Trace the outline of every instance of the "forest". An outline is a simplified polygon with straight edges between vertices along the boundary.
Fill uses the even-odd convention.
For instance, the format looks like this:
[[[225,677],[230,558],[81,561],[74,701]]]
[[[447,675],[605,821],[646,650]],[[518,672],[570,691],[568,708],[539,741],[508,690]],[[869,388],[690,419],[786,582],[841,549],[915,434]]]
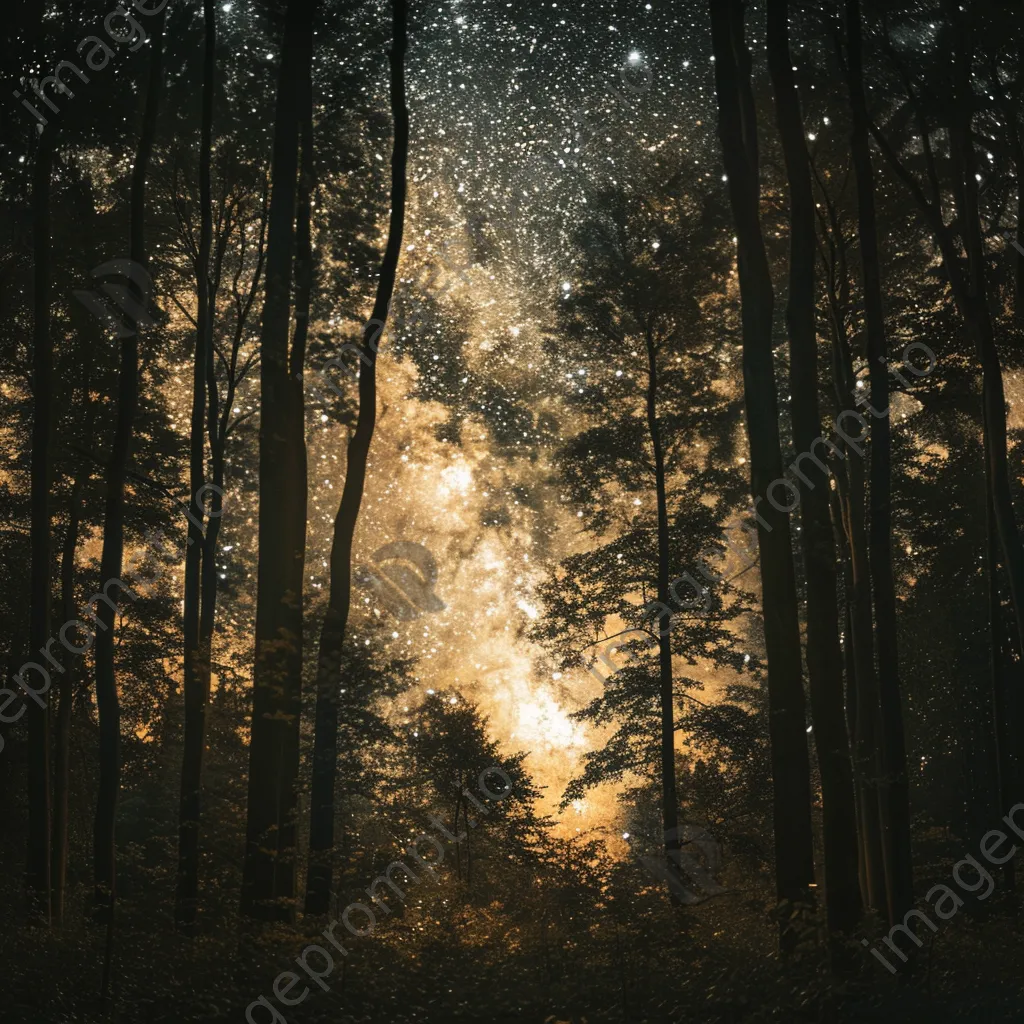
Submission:
[[[740,1024],[744,1022],[1024,1022],[1024,920],[1016,850],[1024,839],[1024,11],[1021,0],[117,0],[13,0],[0,42],[0,919],[0,1024]]]

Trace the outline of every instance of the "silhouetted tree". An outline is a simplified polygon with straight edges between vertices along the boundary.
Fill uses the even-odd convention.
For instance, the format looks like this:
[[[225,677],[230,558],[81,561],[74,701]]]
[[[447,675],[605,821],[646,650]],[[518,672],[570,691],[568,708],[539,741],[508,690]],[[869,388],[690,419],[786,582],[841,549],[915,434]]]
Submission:
[[[99,726],[99,777],[94,831],[94,914],[107,925],[107,943],[101,992],[104,998],[110,994],[114,909],[116,897],[116,815],[121,782],[120,706],[115,669],[114,603],[107,591],[116,584],[120,598],[125,588],[121,578],[124,552],[125,487],[130,459],[138,397],[138,339],[142,324],[133,323],[131,333],[121,340],[115,432],[106,475],[106,495],[100,572],[105,600],[98,608],[95,653],[96,701]],[[130,259],[142,269],[148,266],[145,227],[146,201],[146,178],[155,137],[163,75],[163,31],[165,15],[161,12],[152,30],[150,60],[141,129],[132,172],[130,203]]]
[[[540,589],[547,614],[533,633],[552,648],[562,666],[593,662],[597,645],[611,645],[600,653],[604,693],[584,707],[578,717],[598,723],[614,720],[618,729],[603,747],[586,755],[584,773],[571,784],[565,799],[575,798],[592,785],[634,771],[658,777],[665,855],[673,866],[680,850],[679,797],[676,785],[676,735],[683,690],[700,684],[676,675],[673,658],[740,666],[740,656],[726,630],[727,603],[694,575],[721,553],[722,527],[739,495],[738,474],[720,465],[732,461],[727,419],[736,406],[716,393],[712,379],[728,358],[728,347],[715,337],[716,317],[703,309],[725,278],[725,256],[713,235],[723,212],[699,200],[696,183],[681,170],[661,192],[652,187],[641,197],[620,189],[590,197],[591,215],[578,230],[576,275],[560,298],[557,326],[550,343],[565,378],[565,401],[589,426],[563,443],[556,456],[562,487],[594,542],[592,549],[565,559]],[[621,668],[609,655],[617,648],[636,664]]]
[[[891,923],[901,920],[913,901],[913,888],[905,743],[896,627],[897,605],[892,561],[891,436],[888,359],[878,243],[874,175],[869,145],[869,124],[864,87],[860,14],[860,0],[847,0],[846,11],[848,80],[852,115],[851,149],[857,186],[858,219],[870,401],[871,435],[868,538],[878,664],[879,728],[877,739],[879,752],[881,816],[888,914]]]
[[[391,208],[387,245],[381,264],[372,316],[364,328],[359,346],[359,402],[355,428],[348,442],[344,488],[334,526],[330,557],[330,597],[322,628],[317,665],[317,702],[310,818],[310,853],[306,905],[306,913],[324,913],[328,907],[332,873],[330,854],[334,845],[334,787],[337,751],[337,691],[341,683],[340,661],[351,603],[352,544],[364,490],[367,465],[377,414],[376,362],[380,336],[385,328],[393,294],[404,229],[409,133],[409,120],[405,90],[405,55],[407,43],[407,5],[405,0],[394,0],[392,7],[393,33],[390,55],[390,98],[394,129],[392,157]]]
[[[213,303],[211,293],[211,255],[213,228],[211,189],[212,167],[214,83],[216,60],[216,15],[213,0],[203,0],[204,43],[199,164],[199,191],[200,225],[195,277],[197,302],[189,450],[190,512],[186,553],[183,610],[184,678],[184,739],[179,816],[179,854],[176,923],[185,930],[193,927],[197,913],[202,773],[207,705],[209,700],[212,636],[200,637],[201,588],[204,565],[216,559],[214,550],[204,551],[206,543],[203,527],[205,508],[207,417],[207,390],[216,388],[215,382],[207,379],[213,359]]]
[[[290,346],[292,264],[294,260],[299,141],[306,81],[311,69],[316,0],[290,0],[287,11],[278,82],[267,244],[266,287],[261,340],[259,566],[246,843],[242,904],[243,912],[258,918],[281,919],[291,917],[295,892],[297,781],[299,765],[299,718],[301,693],[303,582],[306,494],[304,429],[301,395],[301,370],[292,364]]]
[[[776,112],[788,179],[790,210],[790,252],[789,289],[786,317],[790,346],[791,410],[794,446],[800,454],[810,453],[810,462],[800,458],[797,464],[803,481],[800,536],[807,590],[807,662],[815,741],[822,787],[824,855],[827,912],[830,929],[851,933],[860,913],[856,824],[851,757],[844,712],[842,655],[840,651],[836,559],[829,505],[828,471],[814,453],[822,435],[818,398],[818,374],[815,290],[816,228],[810,166],[790,50],[788,0],[768,0],[768,57],[774,91]]]
[[[744,384],[751,467],[751,487],[758,524],[771,729],[774,802],[775,867],[778,899],[805,904],[814,877],[809,772],[796,586],[788,512],[796,503],[784,504],[771,492],[783,483],[794,488],[783,476],[772,346],[774,293],[760,225],[757,125],[750,79],[750,57],[744,37],[744,6],[740,0],[713,1],[710,5],[720,137],[738,243],[738,263],[742,310]],[[782,924],[784,947],[796,940],[791,926]]]

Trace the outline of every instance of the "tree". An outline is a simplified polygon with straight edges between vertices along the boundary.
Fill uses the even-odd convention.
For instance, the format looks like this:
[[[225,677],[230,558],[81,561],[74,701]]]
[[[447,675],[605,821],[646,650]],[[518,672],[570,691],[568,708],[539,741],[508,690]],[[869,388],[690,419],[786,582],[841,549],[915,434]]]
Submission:
[[[306,524],[306,474],[301,365],[290,344],[292,262],[294,258],[299,142],[312,59],[316,0],[289,0],[282,44],[275,116],[263,315],[260,349],[261,391],[257,613],[242,909],[246,915],[263,919],[288,919],[295,893],[296,822],[303,623],[303,580]]]
[[[33,179],[34,315],[33,356],[34,413],[32,439],[31,581],[30,588],[29,650],[42,652],[50,640],[51,564],[51,531],[50,490],[52,481],[53,369],[53,345],[50,329],[51,280],[50,191],[57,127],[48,124],[40,136]],[[34,892],[40,914],[48,923],[51,915],[51,888],[49,847],[51,819],[49,697],[29,700],[28,715],[30,743],[29,784],[29,886]],[[35,687],[43,695],[49,687]]]
[[[197,302],[190,437],[189,470],[191,513],[186,554],[183,611],[184,673],[184,740],[179,817],[179,857],[176,922],[181,929],[192,929],[197,913],[202,773],[207,704],[209,699],[212,630],[207,638],[200,635],[202,574],[215,558],[215,550],[205,550],[207,538],[203,532],[207,404],[207,389],[215,394],[216,382],[208,377],[213,358],[213,308],[210,264],[213,229],[211,192],[214,79],[216,59],[216,16],[213,0],[204,0],[204,48],[202,94],[202,120],[199,161],[200,223],[196,270]]]
[[[52,520],[50,490],[52,483],[52,433],[54,413],[53,344],[51,320],[53,261],[51,234],[51,192],[55,149],[60,125],[55,118],[30,136],[35,141],[31,175],[32,338],[31,391],[34,404],[31,428],[29,540],[28,629],[28,651],[44,660],[44,647],[49,641],[52,588]],[[29,827],[26,854],[26,880],[34,914],[49,924],[51,910],[49,840],[51,807],[50,798],[50,744],[48,683],[42,682],[48,668],[35,664],[20,669],[12,678],[24,691],[33,690],[26,713],[29,742],[28,786]],[[15,39],[24,46],[24,53],[44,62],[51,54],[43,12],[19,12],[9,27],[9,36],[4,51],[5,63],[11,68]],[[9,115],[4,115],[4,138],[16,135]],[[40,95],[46,100],[44,82]]]
[[[888,915],[891,924],[901,920],[913,901],[909,806],[896,625],[897,606],[892,562],[891,441],[888,358],[875,207],[874,175],[869,146],[869,123],[864,89],[860,13],[860,0],[846,0],[848,81],[852,116],[851,148],[857,187],[858,221],[865,314],[866,352],[872,412],[868,543],[878,661],[880,801]]]
[[[99,724],[99,779],[94,834],[94,915],[107,924],[107,947],[101,992],[105,999],[110,991],[114,908],[116,897],[116,818],[120,784],[120,707],[115,670],[114,615],[116,606],[108,597],[98,609],[95,655],[96,701]],[[134,322],[132,331],[121,341],[115,433],[106,475],[106,494],[101,562],[102,593],[115,583],[123,593],[121,577],[124,549],[125,493],[138,397],[138,338],[142,325]],[[140,133],[132,174],[130,202],[130,259],[144,269],[147,264],[145,225],[146,199],[146,177],[155,136],[163,74],[163,31],[165,15],[161,13],[153,29],[148,79]]]
[[[774,798],[775,866],[778,900],[806,904],[814,873],[808,759],[795,574],[787,508],[771,493],[783,479],[772,345],[774,293],[760,226],[757,127],[750,78],[750,56],[744,38],[743,4],[738,0],[710,3],[720,139],[738,242],[738,263],[742,310],[744,389],[751,464],[751,487],[758,527],[769,698]],[[783,924],[783,946],[795,941],[791,927]],[[767,499],[768,505],[760,512],[759,505]]]
[[[218,616],[219,583],[224,574],[222,543],[227,477],[236,489],[247,476],[248,448],[229,459],[230,448],[256,410],[246,387],[258,365],[258,348],[252,344],[252,319],[261,283],[266,244],[268,185],[264,151],[253,142],[253,126],[264,118],[263,102],[254,107],[251,94],[237,101],[218,84],[238,73],[231,60],[236,38],[222,39],[214,10],[205,8],[198,82],[176,81],[178,123],[172,129],[175,140],[199,136],[198,160],[192,146],[180,145],[169,162],[174,172],[163,178],[161,199],[177,226],[172,244],[163,246],[170,297],[190,327],[186,341],[193,368],[189,447],[189,527],[182,620],[185,705],[179,807],[177,925],[186,932],[194,929],[198,907],[202,809],[216,636],[224,627]],[[193,104],[188,98],[196,84],[201,103]],[[245,508],[245,497],[240,493],[237,509]],[[198,106],[199,118],[188,116]]]
[[[885,877],[883,860],[879,793],[878,704],[878,679],[875,667],[871,584],[868,551],[866,507],[867,493],[864,465],[853,444],[841,438],[839,457],[833,466],[836,483],[834,519],[842,553],[846,643],[847,685],[846,704],[847,728],[853,747],[860,883],[864,905],[881,910],[885,897]],[[852,313],[848,259],[848,239],[835,202],[819,176],[818,183],[826,211],[820,217],[825,243],[823,257],[828,330],[832,343],[832,378],[838,415],[857,416],[854,395],[858,387],[850,341]]]
[[[697,184],[681,170],[662,191],[621,189],[590,196],[591,215],[578,230],[574,279],[564,284],[551,346],[566,381],[566,402],[588,425],[565,441],[555,456],[561,485],[594,542],[592,550],[565,558],[540,589],[547,614],[533,633],[553,650],[564,668],[593,658],[593,647],[609,642],[635,663],[621,669],[603,652],[600,659],[614,673],[603,679],[604,692],[577,715],[597,723],[616,721],[617,731],[603,748],[587,755],[585,773],[571,784],[565,799],[576,798],[594,784],[632,772],[657,776],[666,857],[673,867],[678,859],[680,799],[676,787],[676,736],[682,688],[699,685],[675,676],[673,657],[739,666],[741,660],[724,626],[729,616],[722,593],[713,595],[684,568],[695,568],[720,554],[722,527],[738,497],[736,474],[715,465],[730,458],[728,415],[734,406],[715,391],[714,376],[728,358],[727,347],[714,340],[713,315],[704,311],[725,279],[725,257],[714,236],[722,227],[720,212],[700,201]]]
[[[525,753],[503,754],[498,743],[487,737],[487,722],[477,706],[456,691],[430,692],[412,712],[404,730],[408,747],[409,777],[416,780],[417,790],[426,788],[426,799],[420,796],[409,817],[422,819],[424,811],[440,807],[445,814],[438,816],[450,834],[461,837],[454,850],[457,878],[472,887],[474,866],[483,863],[535,863],[537,851],[550,823],[547,819],[538,817],[532,806],[540,795],[525,766]]]
[[[63,925],[68,862],[68,835],[70,816],[69,800],[71,763],[71,735],[76,686],[82,659],[72,651],[64,651],[63,669],[57,685],[57,701],[53,745],[53,814],[51,844],[52,907],[54,924]],[[69,622],[77,617],[75,599],[76,559],[87,511],[86,490],[92,471],[80,466],[74,476],[68,501],[67,520],[60,559],[60,604],[62,621]],[[82,387],[82,403],[85,408],[85,437],[91,439],[95,417],[95,407],[89,392],[93,372],[93,357],[86,347],[97,342],[99,332],[94,322],[79,325],[84,342],[75,353],[85,365]]]
[[[990,290],[986,236],[982,221],[983,197],[979,182],[981,164],[976,149],[974,124],[980,105],[973,88],[975,57],[972,23],[957,6],[944,3],[935,67],[942,67],[943,88],[926,99],[891,40],[886,39],[886,52],[895,69],[906,100],[904,107],[920,139],[924,171],[914,172],[914,155],[905,155],[875,123],[870,125],[871,134],[896,177],[902,182],[929,228],[947,279],[950,296],[976,349],[982,373],[982,404],[986,487],[991,505],[990,515],[1014,613],[1016,649],[1024,643],[1024,546],[1014,512],[1007,452],[1006,398]],[[949,160],[939,161],[932,135],[943,130],[949,139]],[[990,226],[997,222],[1001,212],[986,209]],[[998,706],[1013,707],[1004,694],[994,696]],[[985,86],[986,94],[1000,95],[1002,85]],[[993,563],[989,571],[994,580],[1000,569]],[[1003,686],[997,673],[992,685]],[[989,546],[989,558],[998,550]]]
[[[321,632],[317,666],[317,702],[310,818],[310,859],[306,899],[306,913],[324,913],[328,908],[332,875],[330,859],[334,844],[334,792],[337,750],[337,694],[341,681],[340,662],[351,602],[352,544],[363,495],[370,446],[376,421],[376,359],[380,336],[385,328],[393,294],[404,229],[409,133],[409,116],[406,104],[404,59],[407,43],[407,3],[403,0],[393,0],[393,38],[390,53],[390,96],[394,130],[392,157],[391,208],[387,245],[381,264],[372,317],[363,329],[359,350],[359,402],[355,428],[348,442],[345,483],[335,522],[330,557],[330,596]]]
[[[827,467],[812,460],[803,475],[800,534],[807,591],[807,658],[813,726],[822,786],[824,858],[827,915],[830,929],[851,933],[860,915],[856,822],[852,766],[844,712],[842,655],[840,647],[835,545],[830,517]],[[815,288],[816,230],[811,174],[789,43],[789,5],[787,0],[770,0],[768,7],[768,57],[775,96],[775,106],[789,186],[790,214],[790,273],[786,319],[790,344],[793,440],[797,452],[813,452],[822,433],[819,407]]]

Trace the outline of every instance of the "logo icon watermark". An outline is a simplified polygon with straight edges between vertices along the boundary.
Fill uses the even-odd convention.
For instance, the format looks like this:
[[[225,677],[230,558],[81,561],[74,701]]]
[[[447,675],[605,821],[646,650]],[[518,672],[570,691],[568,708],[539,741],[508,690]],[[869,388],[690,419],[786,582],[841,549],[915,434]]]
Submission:
[[[428,549],[416,542],[402,540],[388,543],[377,549],[371,557],[371,563],[357,565],[354,570],[354,577],[357,584],[372,593],[379,604],[401,621],[411,621],[426,613],[435,613],[445,609],[447,605],[433,592],[438,576],[436,561]]]
[[[152,326],[155,322],[149,314],[148,309],[152,288],[152,280],[145,268],[138,263],[129,259],[115,259],[102,264],[91,270],[91,277],[98,279],[104,279],[95,290],[76,289],[73,294],[88,309],[118,338],[127,338],[135,335],[138,326]],[[117,279],[125,280],[136,287],[134,291]]]

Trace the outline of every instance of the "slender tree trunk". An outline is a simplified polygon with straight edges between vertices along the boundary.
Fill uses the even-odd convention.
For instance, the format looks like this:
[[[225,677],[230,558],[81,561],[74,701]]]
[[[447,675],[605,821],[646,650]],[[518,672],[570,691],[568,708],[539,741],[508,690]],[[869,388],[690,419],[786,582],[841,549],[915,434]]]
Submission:
[[[742,301],[743,370],[754,510],[757,515],[768,682],[773,791],[775,872],[778,899],[807,905],[814,876],[809,770],[795,574],[787,509],[792,507],[784,487],[782,501],[774,494],[783,475],[772,347],[772,320],[774,297],[759,217],[759,190],[755,112],[750,80],[750,56],[744,39],[743,6],[740,0],[710,0],[719,128],[731,204],[737,229],[739,278]],[[782,948],[789,948],[796,941],[793,927],[782,924]]]
[[[851,548],[852,596],[851,619],[851,638],[857,690],[853,734],[857,799],[862,831],[861,840],[862,875],[865,883],[863,898],[868,907],[881,911],[885,905],[885,873],[882,846],[881,808],[879,795],[878,706],[878,678],[875,666],[872,620],[872,604],[866,523],[865,476],[863,466],[851,459],[852,468],[848,509],[848,526]]]
[[[1002,551],[1002,562],[1007,572],[1019,643],[1024,650],[1024,552],[1010,492],[1007,450],[1006,402],[1002,371],[988,295],[985,245],[982,234],[976,173],[977,161],[972,132],[972,119],[975,107],[971,66],[971,23],[954,4],[945,4],[955,40],[954,59],[956,95],[949,130],[955,194],[967,260],[966,274],[959,273],[953,283],[954,295],[969,332],[977,347],[983,375],[982,400],[986,473],[991,509],[990,528],[994,526]],[[943,254],[947,266],[957,264],[948,239]]]
[[[294,915],[297,799],[302,657],[302,612],[305,522],[304,467],[295,467],[297,442],[302,438],[302,424],[296,425],[296,390],[289,369],[290,286],[294,250],[299,133],[302,116],[303,81],[311,67],[316,0],[289,0],[283,41],[276,107],[261,350],[260,496],[258,538],[259,557],[253,694],[242,912],[258,919],[289,919]],[[298,476],[304,493],[295,493]]]
[[[1017,102],[1010,101],[1004,104],[1003,114],[1006,119],[1006,133],[1014,166],[1014,190],[1016,194],[1016,246],[1013,253],[1014,266],[1013,289],[1015,318],[1020,322],[1024,320],[1024,145],[1020,125],[1019,99],[1021,86],[1024,81],[1024,35],[1019,34],[1017,42],[1016,67],[1016,86],[1018,98]]]
[[[668,870],[676,873],[680,861],[681,839],[678,826],[678,802],[675,756],[674,695],[671,643],[669,522],[667,504],[665,458],[657,409],[658,380],[657,353],[652,331],[648,325],[646,332],[646,350],[648,362],[648,383],[646,399],[646,416],[654,463],[657,513],[658,570],[657,575],[657,600],[662,613],[657,619],[658,635],[661,742],[662,820],[664,834],[663,838]],[[668,888],[673,902],[679,901],[673,885]]]
[[[869,123],[863,81],[860,0],[846,0],[849,87],[853,125],[851,145],[857,183],[858,215],[872,418],[870,465],[869,558],[875,613],[875,636],[878,649],[880,785],[883,851],[885,865],[887,906],[890,923],[901,920],[913,901],[913,888],[908,785],[897,641],[897,609],[891,547],[892,523],[891,490],[891,425],[889,413],[889,379],[875,205],[874,175],[869,145]]]
[[[184,669],[184,734],[179,816],[179,843],[176,918],[177,927],[189,933],[194,930],[198,909],[199,865],[199,841],[206,718],[210,679],[207,651],[200,638],[201,596],[202,574],[214,556],[205,549],[203,490],[205,482],[205,455],[207,399],[207,375],[212,349],[213,312],[211,303],[210,260],[212,241],[211,168],[216,32],[214,0],[203,0],[205,36],[199,176],[200,227],[196,273],[197,283],[196,339],[194,353],[189,468],[191,503],[185,563],[183,625]]]
[[[116,816],[120,785],[120,710],[115,671],[114,600],[106,600],[98,604],[95,652],[96,698],[99,727],[99,777],[94,833],[95,916],[108,924],[108,941],[102,986],[103,998],[109,996],[114,903],[116,896]],[[130,458],[135,415],[138,399],[138,335],[142,325],[134,324],[134,333],[122,339],[114,439],[106,474],[106,496],[100,570],[102,586],[111,590],[116,585],[118,598],[128,590],[120,581],[124,549],[125,483]],[[156,130],[163,65],[163,37],[164,17],[162,13],[151,34],[151,57],[142,126],[133,169],[130,200],[130,260],[144,268],[147,264],[145,245],[145,183]]]
[[[853,737],[857,701],[856,678],[856,666],[852,641],[852,612],[853,578],[850,551],[846,529],[848,514],[848,495],[849,483],[844,468],[837,467],[835,472],[836,486],[831,498],[834,542],[839,556],[842,584],[840,614],[843,627],[842,657],[845,680],[844,710],[847,735]]]
[[[959,737],[960,757],[965,788],[963,803],[964,833],[971,843],[979,843],[995,819],[1005,813],[1011,804],[1003,804],[1004,782],[1004,757],[1013,750],[1008,741],[1016,729],[1008,724],[1011,707],[1004,689],[1007,681],[1003,673],[1004,625],[999,583],[999,544],[993,521],[991,500],[985,488],[985,532],[984,577],[989,628],[988,676],[973,672],[962,672],[958,681],[958,713],[956,723]],[[967,486],[974,492],[979,481],[975,480]]]
[[[462,797],[457,791],[453,820],[453,834],[458,834],[458,827],[462,801]],[[461,881],[462,875],[462,851],[457,844],[455,849],[456,865],[456,876],[457,880]]]
[[[1004,653],[1005,643],[1005,627],[999,583],[999,548],[990,499],[987,509],[988,532],[986,557],[988,581],[991,649],[992,703],[996,751],[998,814],[1003,815],[1017,802],[1019,791],[1019,768],[1016,743],[1012,739],[1019,734],[1018,711],[1019,699],[1011,687]],[[1003,867],[1005,881],[1008,889],[1015,890],[1015,868],[1012,858]]]
[[[335,787],[338,719],[337,702],[338,675],[331,680],[335,689],[328,693],[322,689],[325,680],[322,674],[323,633],[318,661],[317,690],[314,718],[314,744],[310,807],[310,836],[305,905],[306,914],[326,914],[329,909],[331,895],[335,849]],[[311,82],[309,95],[305,97],[301,139],[302,161],[300,188],[296,274],[300,280],[296,297],[297,305],[295,347],[304,351],[309,319],[313,269],[312,230],[312,201],[314,186],[313,120]],[[302,360],[298,358],[296,371],[299,375],[300,401]]]
[[[21,670],[25,685],[39,692],[26,700],[29,748],[27,880],[35,913],[49,924],[51,918],[50,831],[51,827],[50,772],[49,666],[42,654],[50,638],[51,606],[51,523],[50,490],[52,480],[53,374],[53,345],[50,328],[50,313],[52,277],[50,194],[56,129],[49,125],[40,136],[33,175],[34,317],[33,359],[33,388],[34,410],[31,460],[30,589],[29,650],[40,659],[31,670]]]
[[[211,479],[201,575],[199,634],[199,665],[202,671],[202,692],[206,698],[206,711],[208,715],[212,680],[213,649],[218,593],[217,560],[224,502],[227,439],[230,433],[232,408],[237,381],[237,357],[247,323],[252,301],[259,284],[261,256],[254,272],[249,299],[240,304],[232,345],[232,354],[228,365],[225,396],[222,409],[219,397],[215,368],[212,326],[216,298],[215,289],[211,288],[211,343],[207,348],[208,418],[207,422]],[[261,225],[260,248],[263,243],[264,220]],[[204,735],[207,728],[204,716]]]
[[[0,841],[6,840],[11,833],[11,818],[12,804],[10,788],[11,772],[11,759],[14,753],[8,747],[11,730],[11,723],[0,720]],[[25,659],[17,659],[11,636],[12,645],[8,650],[5,663],[4,684],[9,689],[15,690],[16,684],[13,676]]]
[[[847,535],[845,530],[848,513],[848,502],[841,495],[836,502],[836,540],[843,550],[843,604],[844,642],[843,649],[846,690],[845,716],[847,732],[852,744],[856,731],[856,721],[858,697],[857,684],[857,671],[853,640],[853,576]],[[864,835],[866,827],[862,814],[861,787],[855,771],[854,776],[854,814],[857,842],[857,874],[861,907],[868,906],[867,860],[865,853]]]
[[[853,739],[854,774],[857,809],[862,900],[867,907],[881,911],[886,901],[878,783],[880,772],[876,737],[878,716],[878,677],[875,669],[871,587],[866,524],[866,476],[861,455],[844,441],[839,444],[846,472],[837,473],[843,529],[848,548],[848,642],[853,669],[851,679],[852,699],[848,698],[847,714],[848,730]],[[833,352],[833,383],[839,411],[854,413],[855,373],[845,318],[850,305],[846,246],[834,206],[826,197],[834,258],[829,270],[828,292]]]
[[[321,634],[317,671],[317,700],[310,824],[310,861],[306,905],[307,913],[326,913],[331,882],[330,852],[334,845],[334,793],[337,750],[337,694],[341,680],[341,660],[351,601],[351,566],[353,539],[364,490],[369,451],[376,420],[376,362],[379,339],[385,327],[393,293],[404,230],[409,139],[409,117],[406,101],[404,61],[407,43],[407,3],[403,0],[393,0],[393,36],[390,54],[390,94],[394,131],[391,171],[391,209],[388,238],[380,272],[372,316],[362,334],[358,390],[359,400],[356,426],[348,446],[344,489],[335,522],[330,560],[330,597]]]
[[[52,852],[53,919],[58,928],[63,924],[68,851],[70,757],[70,735],[76,671],[80,658],[76,655],[66,651],[64,658],[64,670],[58,683],[57,692],[58,700],[54,741],[54,756]],[[82,479],[76,476],[69,501],[68,524],[63,546],[60,571],[62,616],[65,623],[77,617],[74,597],[75,561],[80,531]],[[92,431],[87,429],[87,437]]]
[[[844,500],[845,526],[850,547],[851,592],[850,597],[850,636],[856,693],[852,728],[857,806],[860,825],[860,854],[864,904],[880,911],[885,906],[885,883],[878,784],[880,774],[877,737],[878,705],[878,677],[875,669],[870,578],[866,524],[866,481],[863,467],[855,453],[850,461],[848,492]]]
[[[827,921],[831,931],[851,933],[860,915],[856,821],[852,765],[843,707],[843,667],[839,636],[836,558],[829,508],[828,470],[814,460],[802,460],[805,483],[801,511],[801,538],[807,586],[807,656],[812,715],[822,788]],[[810,168],[790,51],[787,0],[768,0],[768,56],[790,192],[791,230],[789,294],[786,314],[791,356],[792,417],[794,442],[797,452],[815,454],[815,446],[822,433],[818,397],[815,284],[816,228]]]

